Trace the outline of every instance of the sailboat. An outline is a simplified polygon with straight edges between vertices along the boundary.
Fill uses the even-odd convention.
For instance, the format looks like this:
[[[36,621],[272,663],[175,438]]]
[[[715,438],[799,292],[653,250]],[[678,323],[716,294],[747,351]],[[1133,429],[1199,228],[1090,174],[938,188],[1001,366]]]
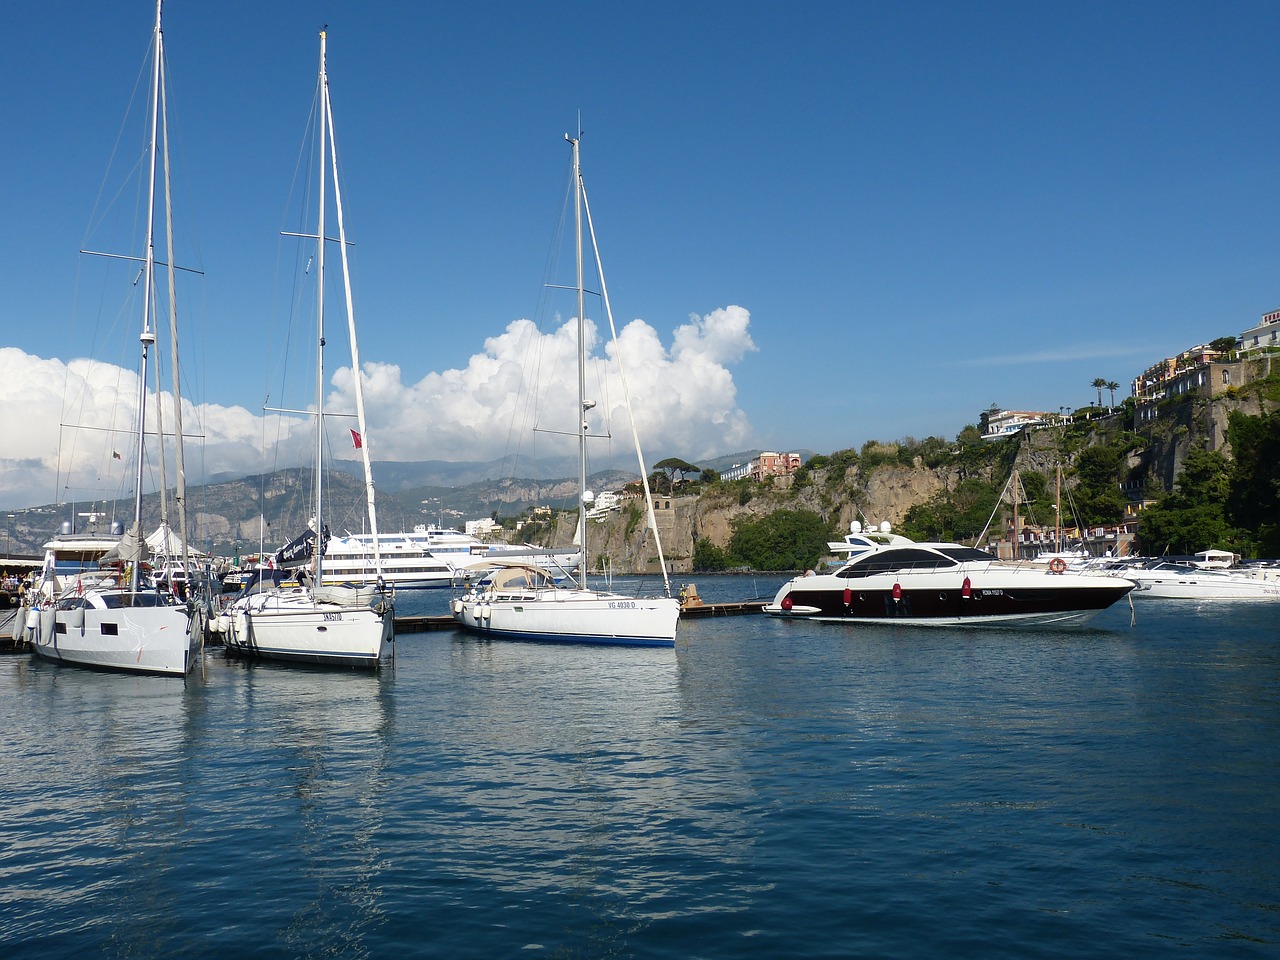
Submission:
[[[1033,560],[1038,563],[1047,563],[1055,570],[1059,571],[1074,563],[1082,564],[1090,559],[1090,554],[1081,546],[1074,549],[1063,550],[1062,539],[1062,469],[1060,463],[1056,468],[1055,518],[1054,546],[1052,551],[1041,550]]]
[[[572,180],[574,192],[577,314],[578,407],[577,411],[578,475],[578,529],[582,539],[575,584],[557,585],[547,571],[533,565],[490,563],[491,571],[450,604],[453,616],[462,627],[487,637],[567,643],[667,647],[674,646],[680,602],[672,596],[659,542],[658,551],[666,596],[647,598],[590,590],[587,580],[588,553],[586,513],[591,496],[586,487],[587,413],[596,403],[586,397],[586,355],[583,260],[583,213],[592,226],[580,162],[580,137],[565,136],[572,149]],[[643,458],[632,418],[632,433],[645,492],[649,524],[656,538],[657,526]],[[605,310],[614,326],[592,227],[592,242]]]
[[[302,561],[299,584],[246,593],[231,604],[226,613],[225,644],[229,652],[247,657],[332,666],[376,668],[394,653],[394,597],[379,574],[374,584],[347,586],[326,582],[324,560],[329,533],[324,518],[324,400],[326,183],[333,184],[355,392],[366,492],[366,510],[375,545],[375,568],[381,567],[377,546],[377,521],[355,323],[326,60],[326,32],[321,30],[318,87],[319,220],[315,235],[297,235],[316,240],[317,324],[316,374],[315,513],[308,531],[281,550],[291,563]]]
[[[143,297],[140,367],[136,411],[134,505],[132,524],[100,558],[97,575],[82,574],[72,583],[58,583],[55,550],[47,556],[45,580],[35,594],[46,598],[31,609],[26,620],[33,652],[48,660],[105,670],[185,676],[203,648],[204,615],[191,598],[179,602],[171,592],[158,590],[145,565],[150,555],[141,529],[142,490],[147,448],[147,378],[151,348],[156,344],[155,232],[157,179],[163,176],[166,211],[169,199],[167,118],[164,111],[165,72],[161,15],[162,0],[157,0],[153,32],[153,57],[149,136],[149,177],[145,250],[142,257],[112,257],[140,262]],[[182,429],[179,422],[175,436],[179,477],[178,507],[185,535],[185,493],[181,486]],[[181,405],[176,367],[176,322],[170,297],[175,376],[173,385],[175,416],[180,416]],[[170,230],[168,266],[171,295],[173,288],[172,234]],[[158,153],[165,157],[163,175],[158,170]],[[158,440],[159,458],[163,461],[163,440]]]

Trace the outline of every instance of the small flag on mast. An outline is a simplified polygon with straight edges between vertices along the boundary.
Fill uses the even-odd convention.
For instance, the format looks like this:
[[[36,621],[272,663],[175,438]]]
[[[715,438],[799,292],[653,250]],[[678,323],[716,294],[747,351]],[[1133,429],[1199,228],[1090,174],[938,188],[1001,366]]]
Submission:
[[[354,448],[359,449],[363,446],[361,434],[352,428],[350,431],[354,447]]]

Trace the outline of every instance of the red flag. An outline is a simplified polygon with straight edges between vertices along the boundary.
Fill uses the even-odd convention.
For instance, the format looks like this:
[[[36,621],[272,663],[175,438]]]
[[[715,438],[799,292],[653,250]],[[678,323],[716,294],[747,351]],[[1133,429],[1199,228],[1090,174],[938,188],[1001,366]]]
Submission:
[[[362,447],[362,437],[356,430],[352,429],[350,431],[354,447],[358,449]]]

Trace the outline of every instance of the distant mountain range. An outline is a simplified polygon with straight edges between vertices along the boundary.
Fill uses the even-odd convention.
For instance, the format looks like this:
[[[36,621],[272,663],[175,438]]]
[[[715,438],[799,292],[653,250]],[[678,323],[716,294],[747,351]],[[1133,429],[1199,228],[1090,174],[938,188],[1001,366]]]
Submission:
[[[372,466],[376,489],[379,528],[385,531],[411,530],[415,524],[431,523],[460,528],[466,519],[515,516],[536,505],[568,509],[576,507],[576,460],[522,458],[513,470],[511,459],[480,462],[419,461],[415,462],[376,461]],[[188,521],[195,533],[192,541],[202,549],[224,551],[236,543],[278,546],[300,532],[310,516],[311,470],[290,468],[263,475],[225,478],[188,490]],[[65,520],[75,519],[78,530],[85,524],[82,514],[92,510],[105,516],[98,528],[107,528],[111,519],[132,517],[132,501],[120,501],[55,505],[9,511],[6,542],[11,553],[35,553]],[[363,468],[358,460],[338,460],[327,473],[326,510],[332,532],[359,532],[365,528]],[[636,470],[610,469],[591,473],[587,484],[595,491],[616,490],[637,477]],[[696,462],[699,468],[721,471],[759,455],[759,451],[746,451]],[[144,496],[143,511],[148,530],[159,524],[160,498],[155,493]]]
[[[465,488],[516,477],[532,480],[550,480],[577,476],[577,459],[572,457],[536,458],[521,457],[484,461],[451,462],[439,460],[402,462],[374,461],[372,465],[375,482],[379,491],[396,492],[425,487]],[[697,462],[698,468],[722,471],[756,457],[763,451],[756,450],[721,456]],[[330,467],[363,478],[362,462],[358,460],[337,460]],[[612,467],[592,476],[610,477],[615,474],[626,474],[628,480],[637,477],[635,469]],[[806,458],[812,454],[801,453]]]

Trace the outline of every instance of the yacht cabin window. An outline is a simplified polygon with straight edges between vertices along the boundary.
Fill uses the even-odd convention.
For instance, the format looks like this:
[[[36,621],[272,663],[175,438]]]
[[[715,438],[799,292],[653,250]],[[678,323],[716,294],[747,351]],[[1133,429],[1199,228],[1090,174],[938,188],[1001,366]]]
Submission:
[[[837,576],[849,579],[869,577],[884,573],[904,570],[919,571],[957,566],[955,561],[935,551],[918,548],[902,548],[882,552],[853,560],[837,572]]]

